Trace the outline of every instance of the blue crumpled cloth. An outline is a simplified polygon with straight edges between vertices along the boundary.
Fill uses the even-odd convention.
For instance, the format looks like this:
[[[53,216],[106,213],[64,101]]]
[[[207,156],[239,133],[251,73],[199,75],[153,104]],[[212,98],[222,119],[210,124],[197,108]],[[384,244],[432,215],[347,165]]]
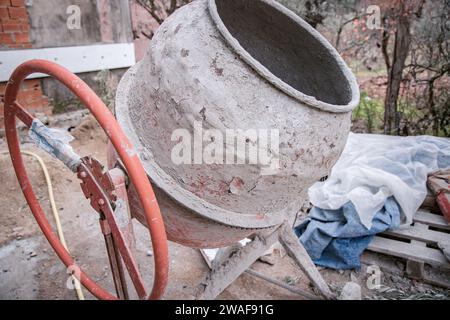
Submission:
[[[336,269],[351,269],[360,268],[360,255],[368,246],[375,235],[390,229],[398,228],[400,224],[400,214],[401,210],[393,196],[386,200],[384,207],[375,214],[371,229],[367,229],[361,222],[358,214],[353,204],[350,201],[338,210],[327,210],[313,207],[307,219],[295,228],[295,232],[316,265]]]

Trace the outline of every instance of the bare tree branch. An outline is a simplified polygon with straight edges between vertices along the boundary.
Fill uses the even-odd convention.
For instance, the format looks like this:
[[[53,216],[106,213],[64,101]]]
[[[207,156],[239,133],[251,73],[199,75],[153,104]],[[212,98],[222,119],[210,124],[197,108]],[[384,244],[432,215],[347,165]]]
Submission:
[[[164,20],[162,17],[160,17],[157,11],[157,9],[155,5],[155,1],[153,0],[136,0],[138,4],[142,6],[156,21],[158,24],[162,24]]]
[[[335,45],[336,49],[339,50],[339,47],[342,33],[346,25],[362,18],[369,15],[370,14],[365,14],[361,15],[358,15],[349,20],[345,21],[343,24],[341,24],[338,30]]]

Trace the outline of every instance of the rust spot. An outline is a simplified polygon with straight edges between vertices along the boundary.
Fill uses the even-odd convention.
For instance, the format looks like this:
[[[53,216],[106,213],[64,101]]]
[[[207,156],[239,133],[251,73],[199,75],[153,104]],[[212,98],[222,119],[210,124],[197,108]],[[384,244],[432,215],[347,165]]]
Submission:
[[[207,108],[203,107],[200,112],[199,112],[202,117],[203,121],[206,121],[206,109]]]
[[[181,56],[184,57],[188,57],[190,52],[190,51],[186,49],[182,49],[181,52]]]
[[[182,24],[179,24],[176,28],[174,34],[177,34],[180,30],[182,28]]]
[[[299,149],[295,154],[295,156],[293,160],[293,161],[297,161],[299,159],[304,155],[305,151],[304,149]]]
[[[190,191],[200,197],[205,197],[206,193],[212,196],[221,196],[225,195],[228,191],[229,186],[228,185],[228,184],[223,181],[220,182],[219,185],[213,185],[209,182],[211,182],[211,177],[205,176],[200,176],[197,181],[194,182],[189,185],[191,187]]]
[[[236,195],[240,194],[243,191],[244,187],[244,182],[241,178],[237,177],[234,177],[229,186],[229,192]]]
[[[215,72],[218,76],[223,76],[223,72],[224,70],[223,68],[219,68],[217,64],[217,59],[219,58],[216,56],[213,60],[211,64],[211,68],[213,68]]]
[[[263,220],[265,217],[266,216],[262,213],[257,213],[256,215],[256,219],[259,220]]]

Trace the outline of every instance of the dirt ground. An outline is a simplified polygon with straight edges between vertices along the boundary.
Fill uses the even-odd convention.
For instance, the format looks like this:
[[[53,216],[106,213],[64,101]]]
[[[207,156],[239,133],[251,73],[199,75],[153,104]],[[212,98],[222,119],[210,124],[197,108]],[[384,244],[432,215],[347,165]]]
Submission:
[[[4,139],[0,139],[0,167],[2,187],[0,191],[0,293],[0,299],[76,299],[75,292],[67,288],[68,276],[65,267],[55,254],[41,233],[25,201],[12,168]],[[113,292],[113,284],[104,244],[97,219],[97,213],[91,209],[80,188],[77,177],[56,160],[47,155],[28,142],[24,141],[22,148],[36,153],[43,157],[52,178],[56,200],[69,249],[79,265],[95,280],[105,288]],[[412,297],[443,299],[449,295],[447,291],[409,280],[393,273],[383,272],[381,280],[383,290],[370,290],[366,284],[370,275],[365,272],[367,267],[365,264],[360,271],[337,271],[322,269],[321,273],[334,291],[339,292],[347,282],[352,281],[361,284],[363,299],[398,299]],[[164,299],[193,299],[196,286],[208,270],[207,266],[198,250],[182,246],[175,243],[169,243],[170,257],[169,285]],[[220,295],[219,299],[302,299],[302,297],[245,273]],[[258,261],[251,267],[259,272],[288,284],[313,292],[305,275],[297,268],[292,260],[280,251],[275,251],[272,255],[274,266]],[[91,155],[106,164],[106,140],[102,132],[88,119],[71,132],[77,139],[71,144],[80,155]],[[153,259],[149,254],[151,245],[147,230],[135,223],[138,259],[143,276],[149,288],[152,282],[153,272]],[[37,162],[26,155],[26,163],[35,191],[48,215],[50,221],[53,221],[44,176]],[[95,299],[85,289],[86,299]]]

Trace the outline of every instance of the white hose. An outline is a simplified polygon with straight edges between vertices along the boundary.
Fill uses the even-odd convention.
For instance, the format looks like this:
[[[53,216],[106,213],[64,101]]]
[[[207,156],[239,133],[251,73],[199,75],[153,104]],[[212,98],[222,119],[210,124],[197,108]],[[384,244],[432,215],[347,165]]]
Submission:
[[[26,151],[21,151],[22,154],[34,157],[39,163],[43,171],[48,189],[49,200],[56,225],[58,236],[64,248],[69,252],[65,239],[62,227],[58,210],[55,202],[52,183],[48,170],[42,158],[36,154],[32,152]],[[74,284],[77,296],[79,300],[85,300],[83,292],[82,292],[79,280],[73,275],[71,275]],[[1,152],[4,154],[8,154],[8,152]]]

